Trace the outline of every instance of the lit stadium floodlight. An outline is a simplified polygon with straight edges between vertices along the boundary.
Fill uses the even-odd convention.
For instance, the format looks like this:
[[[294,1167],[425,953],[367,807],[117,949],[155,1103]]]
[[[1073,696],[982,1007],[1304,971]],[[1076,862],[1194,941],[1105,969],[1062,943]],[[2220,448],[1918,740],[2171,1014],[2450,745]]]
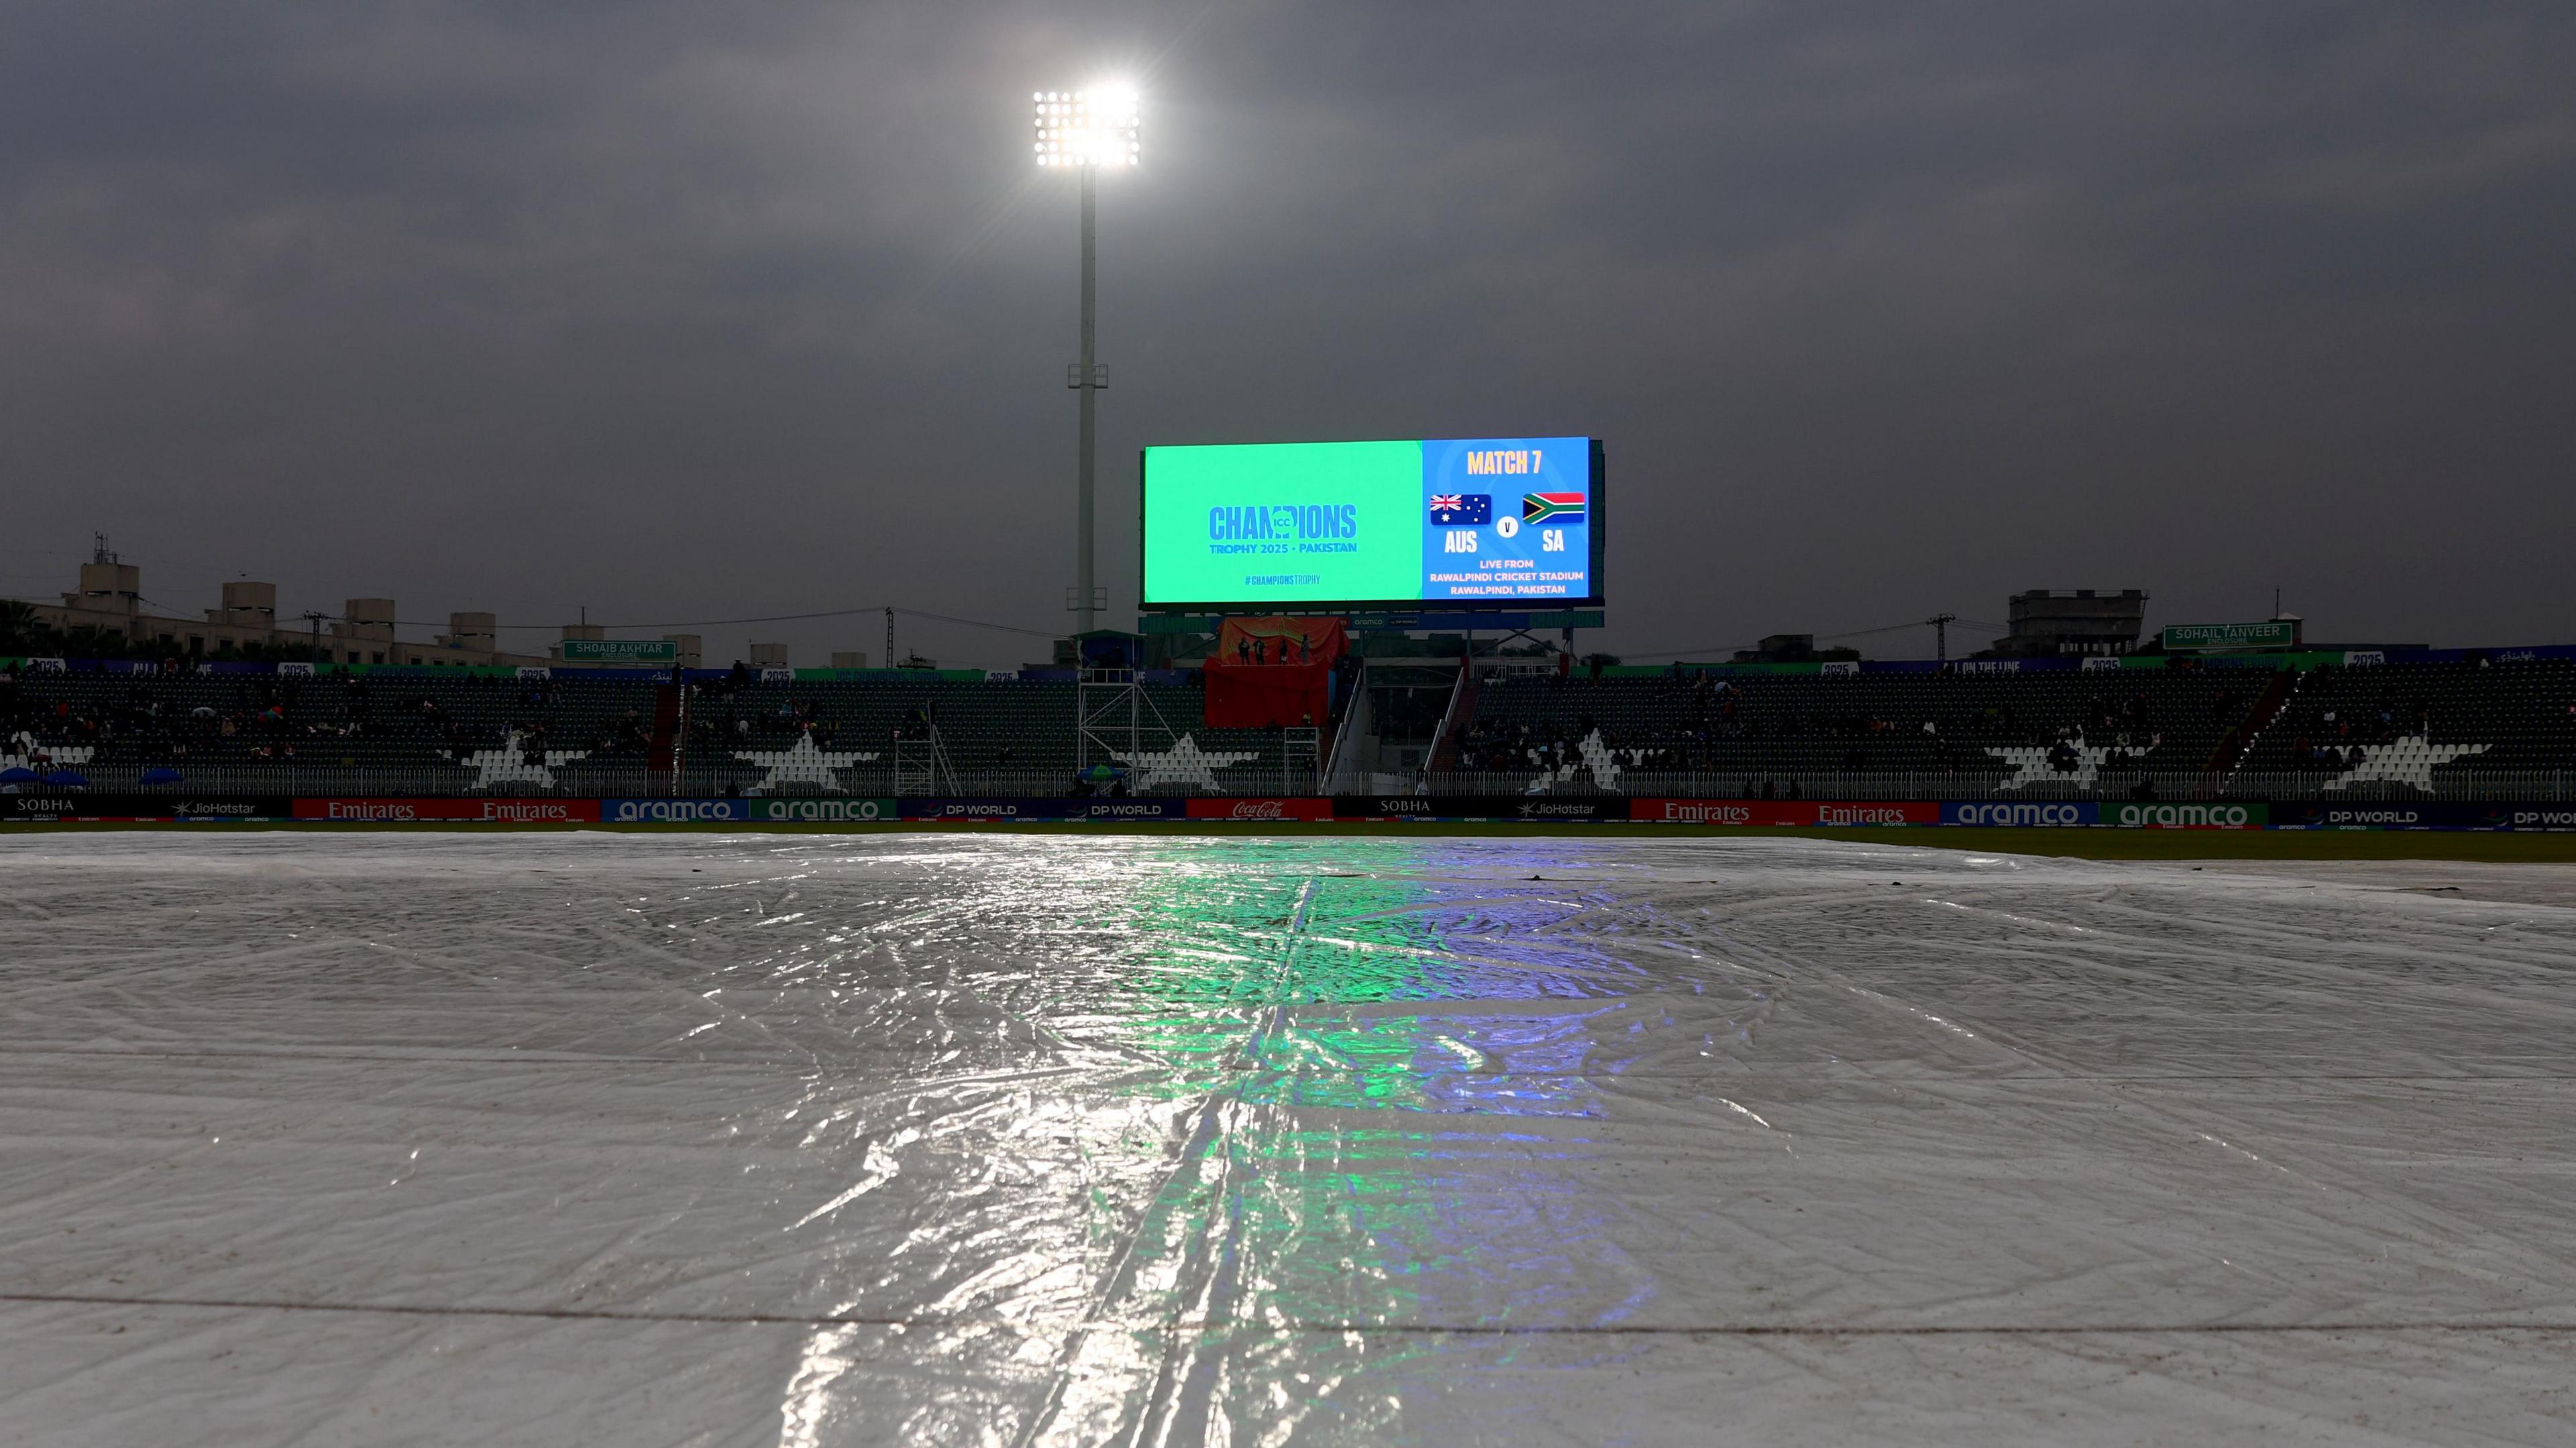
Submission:
[[[1078,91],[1034,93],[1034,158],[1041,167],[1078,166],[1105,169],[1129,168],[1140,160],[1140,102],[1134,87],[1112,81]]]
[[[1068,372],[1068,386],[1079,392],[1077,583],[1070,597],[1080,633],[1094,629],[1100,596],[1094,582],[1095,481],[1094,477],[1095,393],[1105,385],[1105,370],[1095,359],[1095,178],[1100,171],[1127,169],[1140,164],[1139,97],[1133,85],[1111,80],[1079,91],[1033,91],[1034,132],[1033,155],[1040,168],[1073,168],[1080,179],[1081,323],[1079,360]]]

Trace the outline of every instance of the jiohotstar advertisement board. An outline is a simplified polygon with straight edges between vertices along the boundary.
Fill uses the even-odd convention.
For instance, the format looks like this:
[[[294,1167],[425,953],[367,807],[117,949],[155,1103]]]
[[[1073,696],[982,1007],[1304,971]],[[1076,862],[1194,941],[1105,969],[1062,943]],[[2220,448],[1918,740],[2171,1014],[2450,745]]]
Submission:
[[[1157,610],[1436,605],[1442,608],[1513,610],[1601,603],[1602,451],[1599,441],[1584,436],[1148,447],[1144,453],[1142,483],[1143,606]]]

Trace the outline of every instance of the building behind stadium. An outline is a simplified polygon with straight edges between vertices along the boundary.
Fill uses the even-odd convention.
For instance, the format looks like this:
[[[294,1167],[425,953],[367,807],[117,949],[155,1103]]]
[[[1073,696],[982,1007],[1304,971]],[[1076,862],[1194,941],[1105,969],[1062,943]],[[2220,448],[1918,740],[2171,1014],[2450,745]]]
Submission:
[[[451,611],[446,631],[427,644],[398,637],[396,602],[388,598],[349,598],[337,615],[305,614],[279,618],[275,583],[239,579],[222,583],[220,607],[205,609],[203,619],[157,613],[141,592],[141,567],[121,561],[102,541],[92,561],[80,565],[78,590],[62,593],[60,605],[37,603],[30,608],[35,623],[68,635],[86,631],[183,657],[290,657],[331,664],[438,666],[581,666],[600,661],[566,657],[563,642],[605,639],[604,626],[582,623],[561,625],[561,638],[544,653],[513,652],[500,647],[498,619],[491,612]],[[661,639],[674,645],[682,667],[701,666],[701,639],[696,634],[671,634]]]

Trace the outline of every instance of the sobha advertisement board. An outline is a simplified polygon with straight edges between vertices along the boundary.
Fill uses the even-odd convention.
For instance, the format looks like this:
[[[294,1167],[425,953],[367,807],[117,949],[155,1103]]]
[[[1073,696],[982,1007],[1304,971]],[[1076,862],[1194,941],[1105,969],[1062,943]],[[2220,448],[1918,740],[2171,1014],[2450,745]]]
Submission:
[[[1585,436],[1150,447],[1144,450],[1142,480],[1143,606],[1153,611],[1333,606],[1509,610],[1601,604],[1602,446]]]

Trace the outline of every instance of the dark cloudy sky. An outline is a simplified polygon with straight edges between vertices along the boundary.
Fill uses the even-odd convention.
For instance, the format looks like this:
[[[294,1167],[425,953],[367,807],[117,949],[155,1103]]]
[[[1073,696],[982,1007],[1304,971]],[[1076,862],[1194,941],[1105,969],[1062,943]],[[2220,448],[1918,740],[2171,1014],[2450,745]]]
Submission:
[[[145,567],[147,595],[194,610],[229,576],[276,580],[287,612],[389,593],[412,620],[487,607],[508,623],[673,622],[887,603],[1054,630],[1071,573],[1075,208],[1071,179],[1027,164],[1028,93],[1122,71],[1144,82],[1147,166],[1103,184],[1103,574],[1119,613],[1134,603],[1134,453],[1143,442],[1591,432],[1609,443],[1611,647],[1636,654],[1954,613],[1995,621],[2020,587],[2146,586],[2157,622],[2262,617],[2277,586],[2323,637],[2448,643],[2576,640],[2569,463],[2576,452],[2576,5],[2541,3],[2084,3],[2080,0],[1553,3],[549,3],[14,0],[0,51],[0,593],[58,592],[99,529]],[[963,664],[1042,657],[1043,640],[910,623],[901,642]],[[880,622],[705,630],[723,658],[751,635],[878,651]],[[1922,629],[1863,641],[1887,657],[1929,654]]]

